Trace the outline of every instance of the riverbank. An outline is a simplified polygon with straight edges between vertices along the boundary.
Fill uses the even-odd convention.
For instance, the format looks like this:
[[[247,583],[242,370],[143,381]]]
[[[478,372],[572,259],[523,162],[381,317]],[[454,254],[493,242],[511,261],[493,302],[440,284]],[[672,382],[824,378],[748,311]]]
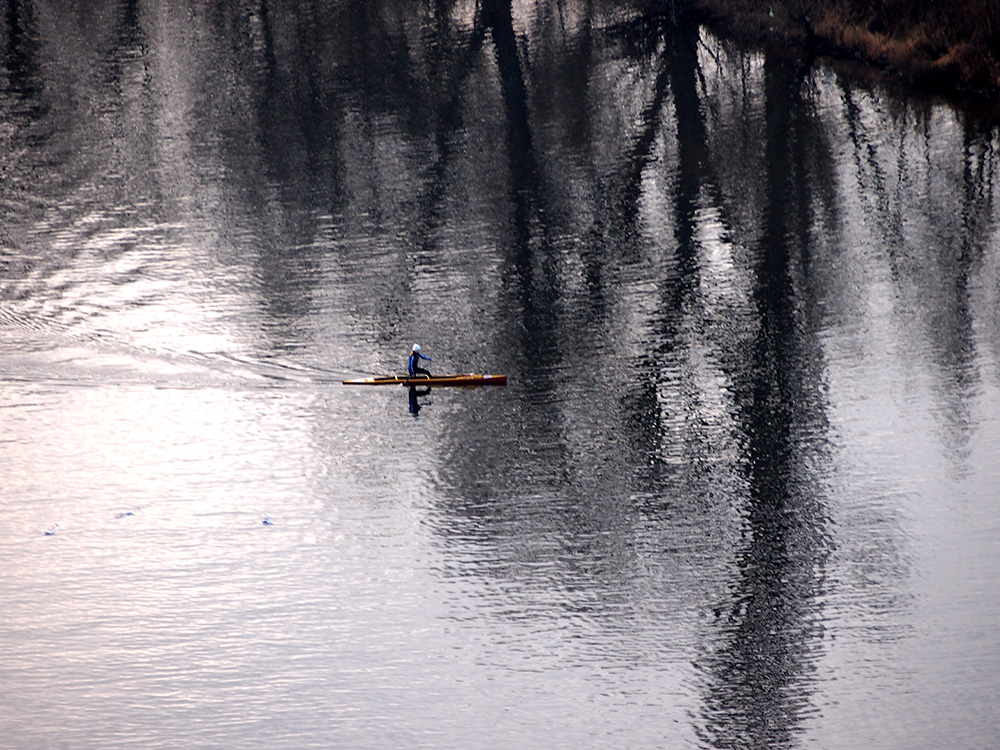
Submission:
[[[930,0],[721,0],[691,0],[690,9],[709,24],[729,35],[766,44],[773,43],[799,48],[809,53],[862,62],[914,84],[938,91],[972,97],[1000,106],[1000,0],[955,0],[947,4]],[[676,10],[680,3],[665,0]]]

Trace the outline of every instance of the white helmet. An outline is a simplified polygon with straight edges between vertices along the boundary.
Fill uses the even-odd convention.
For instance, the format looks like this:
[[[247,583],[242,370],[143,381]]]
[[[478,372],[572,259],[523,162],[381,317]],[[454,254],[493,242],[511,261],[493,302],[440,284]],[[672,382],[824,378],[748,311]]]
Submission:
[[[412,348],[412,351],[419,352],[421,349],[420,345],[415,343]]]

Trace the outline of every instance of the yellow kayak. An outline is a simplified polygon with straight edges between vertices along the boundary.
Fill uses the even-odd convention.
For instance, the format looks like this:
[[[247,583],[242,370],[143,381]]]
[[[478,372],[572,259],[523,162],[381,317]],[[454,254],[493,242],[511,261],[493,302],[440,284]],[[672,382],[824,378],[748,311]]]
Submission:
[[[345,380],[341,382],[345,385],[397,385],[430,387],[435,386],[505,386],[507,382],[507,375],[497,375],[468,373],[463,374],[432,376],[419,376],[413,377],[400,375],[380,376]]]

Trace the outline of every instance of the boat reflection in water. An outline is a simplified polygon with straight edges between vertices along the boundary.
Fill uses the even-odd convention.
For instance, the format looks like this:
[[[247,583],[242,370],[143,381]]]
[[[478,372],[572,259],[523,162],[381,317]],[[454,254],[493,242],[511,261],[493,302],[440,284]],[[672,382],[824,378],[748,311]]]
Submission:
[[[415,386],[409,386],[409,410],[416,421],[419,417],[419,413],[423,405],[419,402],[418,397],[430,395],[432,389],[430,387],[422,388],[418,388]]]

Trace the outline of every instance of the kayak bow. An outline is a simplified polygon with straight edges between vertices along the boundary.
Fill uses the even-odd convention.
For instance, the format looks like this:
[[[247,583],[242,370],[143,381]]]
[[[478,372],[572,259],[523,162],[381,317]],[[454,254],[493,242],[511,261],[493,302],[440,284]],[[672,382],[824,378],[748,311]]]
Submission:
[[[507,382],[507,375],[496,375],[468,373],[464,374],[433,376],[429,377],[423,376],[414,377],[398,375],[369,377],[341,381],[345,385],[396,385],[429,387],[434,386],[505,386]]]

